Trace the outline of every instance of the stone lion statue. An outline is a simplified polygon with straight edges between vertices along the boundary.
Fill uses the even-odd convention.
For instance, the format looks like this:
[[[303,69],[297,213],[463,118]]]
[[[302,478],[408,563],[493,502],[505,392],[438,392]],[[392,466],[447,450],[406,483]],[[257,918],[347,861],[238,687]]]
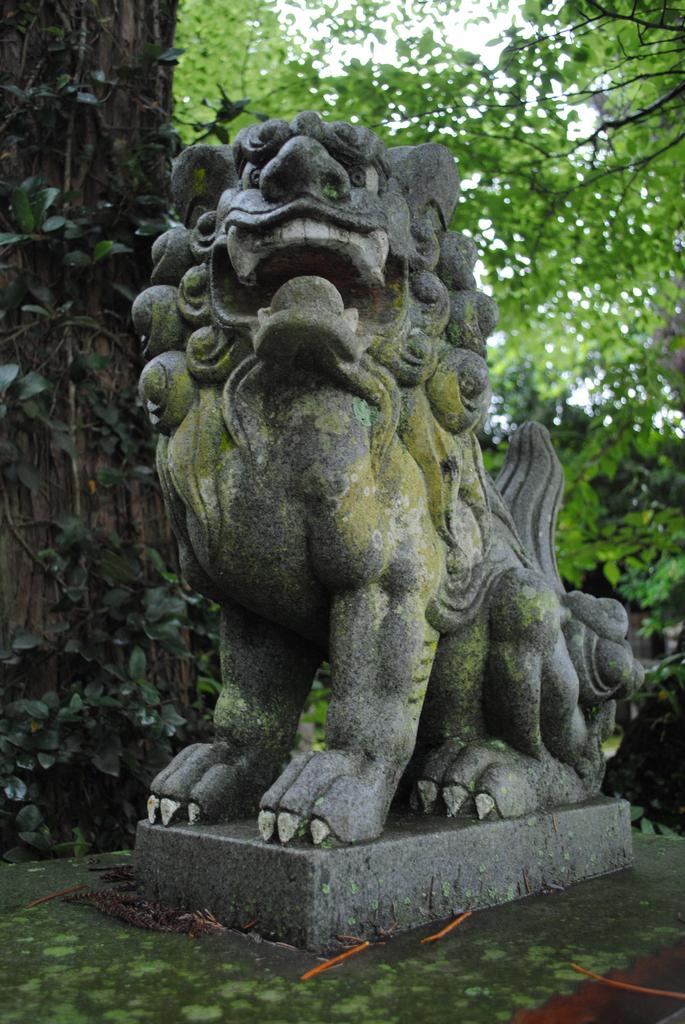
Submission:
[[[496,304],[475,289],[473,242],[448,228],[459,193],[453,156],[441,145],[387,148],[370,130],[305,112],[290,122],[271,120],[243,129],[232,146],[192,145],[176,160],[171,184],[185,225],[166,232],[154,243],[152,285],[135,300],[134,320],[150,358],[141,376],[141,395],[158,436],[157,467],[187,581],[221,605],[222,690],[215,709],[216,740],[187,747],[152,781],[149,819],[220,822],[257,813],[263,840],[303,838],[318,843],[370,841],[381,833],[392,799],[408,798],[416,811],[444,815],[513,816],[597,795],[603,774],[601,743],[612,727],[615,697],[629,693],[641,676],[625,639],[627,617],[619,603],[564,591],[553,559],[555,518],[562,487],[562,472],[543,427],[528,423],[515,434],[501,475],[494,483],[484,471],[477,435],[490,401],[484,343],[497,322]],[[324,659],[330,663],[332,687],[324,751],[298,754],[284,768],[315,671]]]

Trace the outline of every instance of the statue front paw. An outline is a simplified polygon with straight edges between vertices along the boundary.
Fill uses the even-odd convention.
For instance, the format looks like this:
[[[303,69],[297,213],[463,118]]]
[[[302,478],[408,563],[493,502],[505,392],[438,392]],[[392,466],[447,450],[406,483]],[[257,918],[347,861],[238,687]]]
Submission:
[[[361,754],[330,750],[297,755],[262,798],[259,819],[260,832],[265,840],[277,837],[283,845],[298,837],[310,839],[316,845],[332,840],[350,843],[374,839],[381,834],[394,788],[388,781],[388,776],[377,763]]]
[[[153,779],[147,806],[149,819],[152,824],[159,818],[164,826],[180,821],[215,823],[246,816],[255,812],[262,786],[256,772],[234,755],[226,743],[217,742],[209,744],[193,744],[182,751]]]

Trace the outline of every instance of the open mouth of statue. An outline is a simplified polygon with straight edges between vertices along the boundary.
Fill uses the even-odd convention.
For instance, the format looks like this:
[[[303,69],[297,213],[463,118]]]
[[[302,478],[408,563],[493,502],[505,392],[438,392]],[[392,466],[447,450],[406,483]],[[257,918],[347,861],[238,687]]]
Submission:
[[[300,216],[260,234],[235,225],[229,229],[227,244],[229,257],[237,277],[244,284],[277,286],[293,277],[306,276],[321,276],[340,287],[358,282],[374,288],[384,284],[384,273],[389,247],[388,237],[385,231],[377,229],[364,234],[329,223]]]

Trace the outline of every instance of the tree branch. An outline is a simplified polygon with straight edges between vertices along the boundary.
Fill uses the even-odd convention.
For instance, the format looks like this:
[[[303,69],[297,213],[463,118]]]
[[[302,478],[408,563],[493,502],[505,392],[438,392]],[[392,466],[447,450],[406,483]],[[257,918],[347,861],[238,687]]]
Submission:
[[[633,9],[630,15],[622,14],[620,12],[606,9],[596,0],[588,0],[589,5],[601,13],[599,15],[611,20],[627,22],[632,24],[639,25],[647,29],[661,30],[678,34],[683,34],[683,24],[671,26],[663,22],[663,14],[666,9],[665,4],[662,9],[662,21],[658,23],[650,22],[636,16],[634,13],[637,5],[633,4]]]
[[[579,96],[593,96],[602,95],[628,86],[635,83],[659,77],[678,75],[683,75],[683,67],[678,64],[674,64],[670,69],[664,71],[650,72],[646,72],[636,75],[632,78],[616,82],[610,86],[591,88],[587,87],[572,93],[561,94],[560,99],[567,99]],[[549,96],[545,98],[554,98]]]
[[[685,80],[667,93],[640,110],[626,116],[603,121],[593,133],[585,139],[579,141],[575,148],[592,142],[603,132],[623,127],[628,124],[635,123],[649,117],[663,107],[672,100],[685,93]]]

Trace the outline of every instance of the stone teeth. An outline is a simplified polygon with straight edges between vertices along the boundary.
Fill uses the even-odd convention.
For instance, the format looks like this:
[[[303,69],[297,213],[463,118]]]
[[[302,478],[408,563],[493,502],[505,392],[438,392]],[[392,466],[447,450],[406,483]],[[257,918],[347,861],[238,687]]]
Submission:
[[[157,812],[160,802],[156,796],[151,794],[147,801],[147,813],[149,822],[154,824]]]
[[[201,810],[200,806],[196,803],[191,802],[188,806],[188,817],[189,823],[194,824],[200,819],[201,815]]]
[[[366,236],[374,247],[377,253],[377,261],[380,266],[384,266],[389,250],[389,239],[387,233],[381,229],[377,229]]]
[[[301,820],[299,816],[286,812],[281,812],[278,816],[277,826],[279,839],[282,844],[286,844],[294,837],[298,830]]]
[[[384,269],[389,249],[389,242],[387,234],[381,230],[377,230],[367,235],[363,235],[355,232],[350,232],[347,244],[349,248],[349,254],[362,279],[374,284],[382,284],[384,280]]]
[[[304,237],[304,241],[308,244],[321,245],[340,243],[344,246],[349,242],[350,236],[350,232],[335,225],[310,219],[306,219],[300,222],[295,222],[297,225],[301,223]]]
[[[260,262],[271,253],[294,245],[305,245],[315,248],[327,248],[350,260],[364,281],[373,284],[384,284],[384,269],[389,249],[389,240],[386,232],[380,229],[365,234],[341,228],[332,224],[307,218],[297,218],[277,228],[265,235],[261,235],[233,226],[228,233],[227,246],[230,259],[238,278],[245,284],[255,284],[255,271]]]
[[[451,817],[456,816],[469,796],[468,790],[464,787],[460,785],[452,785],[444,787],[442,795],[447,809],[447,815]]]
[[[274,813],[267,810],[262,810],[258,816],[258,828],[262,838],[266,843],[270,840],[274,832],[276,821],[276,817]]]
[[[281,228],[279,232],[273,234],[280,236],[280,241],[286,245],[304,242],[306,237],[305,228],[305,223],[302,219],[297,219],[286,224]]]
[[[436,801],[438,794],[438,787],[432,780],[422,780],[417,783],[417,788],[423,809],[425,813],[429,813],[432,809]]]
[[[324,240],[323,231],[317,229],[316,225],[310,221],[304,220],[302,223],[303,241],[310,244]],[[327,240],[329,236],[327,232],[324,238]],[[325,227],[321,224],[321,228]]]
[[[312,821],[310,829],[314,845],[319,845],[331,835],[331,830],[327,823],[320,819],[315,818]]]
[[[162,798],[160,804],[161,816],[163,825],[167,826],[181,806],[180,802],[167,798]]]
[[[356,332],[359,322],[359,312],[357,308],[353,307],[349,307],[343,311],[343,317],[348,323],[351,329]]]
[[[476,809],[478,816],[481,820],[487,817],[495,808],[495,801],[488,793],[479,793],[476,797],[475,801],[476,805]]]
[[[236,274],[243,283],[254,283],[255,276],[254,272],[260,260],[260,252],[251,244],[247,245],[247,240],[250,236],[244,234],[241,236],[237,228],[232,226],[228,234],[227,246],[230,259]]]

